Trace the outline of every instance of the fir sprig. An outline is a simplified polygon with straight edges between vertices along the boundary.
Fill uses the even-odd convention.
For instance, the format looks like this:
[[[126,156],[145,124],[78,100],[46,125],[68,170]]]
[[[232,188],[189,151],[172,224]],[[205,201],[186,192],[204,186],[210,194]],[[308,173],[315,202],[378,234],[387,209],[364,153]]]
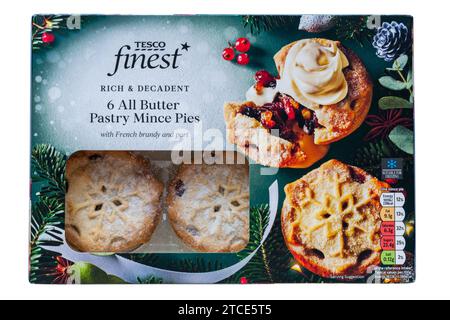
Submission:
[[[390,144],[385,140],[380,140],[380,141],[368,143],[367,145],[360,148],[356,150],[353,162],[354,165],[365,168],[365,170],[371,172],[369,173],[378,175],[381,164],[381,159],[384,158],[394,157],[394,152]]]
[[[407,154],[402,151],[392,143],[385,139],[376,142],[372,142],[356,150],[353,158],[351,161],[352,164],[365,169],[366,171],[375,176],[379,176],[381,172],[381,166],[382,158],[403,158],[403,171],[404,176],[411,176],[409,172],[414,169],[413,164],[413,157]]]
[[[291,256],[285,246],[281,231],[279,230],[280,222],[278,218],[275,220],[273,229],[266,240],[262,242],[264,233],[268,225],[270,217],[269,205],[265,204],[251,209],[250,214],[250,238],[247,248],[237,254],[242,259],[246,257],[251,253],[258,249],[257,253],[241,271],[231,277],[227,282],[237,282],[238,278],[243,277],[247,278],[249,282],[262,283],[273,283],[280,282],[287,277],[290,272]]]
[[[250,29],[251,34],[257,35],[264,31],[269,31],[280,28],[285,28],[295,22],[295,17],[290,16],[276,15],[270,16],[250,15],[246,15],[242,17],[244,27]]]
[[[266,244],[262,243],[263,234],[268,225],[270,215],[268,205],[262,205],[251,209],[250,235],[249,242],[246,248],[237,255],[242,259],[244,258],[257,249],[260,244],[262,245],[253,259],[249,261],[245,268],[246,272],[248,272],[253,281],[273,282],[273,278],[270,266],[269,267],[268,254]]]
[[[61,237],[61,229],[63,226],[63,222],[64,204],[58,200],[49,198],[44,196],[32,205],[31,226],[31,233],[30,246],[39,246],[51,242],[62,243],[63,241]],[[47,235],[49,239],[43,239],[43,235]]]
[[[59,275],[56,271],[58,254],[45,249],[43,247],[57,246],[63,244],[62,234],[62,230],[64,222],[64,204],[65,188],[66,184],[64,175],[65,169],[66,157],[50,145],[42,144],[34,147],[32,151],[32,181],[41,183],[40,190],[37,194],[37,198],[31,207],[30,252],[30,282],[50,283]]]
[[[143,278],[139,278],[137,279],[139,284],[161,284],[163,283],[163,279],[153,276],[149,276],[151,277]]]
[[[32,17],[32,46],[33,50],[40,49],[45,44],[42,39],[42,35],[47,32],[51,32],[57,29],[61,29],[65,27],[63,23],[66,16],[58,15],[52,15],[44,16],[40,15],[36,15]]]
[[[147,254],[149,253],[130,253],[126,254],[120,254],[120,256],[125,257],[123,258],[131,260],[135,262],[136,262],[150,266],[157,266],[160,261],[160,259],[161,255],[157,253]]]
[[[64,205],[56,199],[52,199],[45,197],[41,197],[36,203],[32,205],[31,212],[30,252],[30,282],[51,283],[58,275],[55,271],[57,264],[57,260],[58,254],[54,253],[43,248],[43,247],[60,246],[63,242],[61,229],[63,224],[63,219]]]
[[[30,248],[29,273],[29,281],[32,283],[53,283],[58,275],[55,269],[58,264],[57,259],[59,256],[59,254],[49,251],[39,246],[35,246]]]
[[[224,268],[223,264],[217,260],[206,260],[200,257],[194,258],[196,259],[187,258],[173,261],[171,265],[170,270],[185,272],[197,273],[204,272],[209,272],[219,270]]]
[[[32,178],[33,182],[44,182],[45,184],[37,195],[45,196],[63,201],[65,196],[66,186],[65,174],[66,156],[58,151],[53,146],[46,144],[41,144],[34,147],[31,154],[32,166]]]
[[[340,16],[336,23],[335,30],[337,38],[343,40],[354,40],[362,46],[364,42],[370,42],[375,32],[367,27],[367,22],[368,16]]]

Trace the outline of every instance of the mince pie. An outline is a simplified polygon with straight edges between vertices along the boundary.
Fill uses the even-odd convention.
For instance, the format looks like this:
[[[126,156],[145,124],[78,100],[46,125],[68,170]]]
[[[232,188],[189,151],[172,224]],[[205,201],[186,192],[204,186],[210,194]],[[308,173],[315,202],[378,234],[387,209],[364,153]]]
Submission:
[[[323,277],[352,276],[364,275],[369,267],[379,265],[381,248],[380,243],[381,212],[380,195],[383,189],[390,186],[371,176],[361,169],[356,167],[350,166],[336,160],[330,160],[298,180],[285,186],[286,197],[282,211],[282,228],[286,244],[291,252],[299,263],[310,271]]]
[[[162,184],[154,178],[149,168],[149,164],[142,158],[126,151],[106,151],[90,152],[81,151],[71,156],[67,163],[66,176],[68,184],[68,189],[66,195],[66,209],[65,228],[67,241],[74,248],[83,252],[129,252],[149,241],[152,234],[160,219],[160,200],[163,190]]]
[[[228,140],[256,162],[265,165],[277,167],[308,167],[325,156],[328,150],[328,145],[349,135],[362,124],[370,107],[372,95],[372,83],[363,63],[352,51],[342,46],[340,42],[323,39],[303,39],[290,44],[282,48],[274,57],[280,77],[274,77],[266,71],[258,71],[255,76],[255,85],[250,88],[246,95],[248,101],[240,103],[226,103],[224,109]]]
[[[248,165],[203,165],[183,165],[169,187],[168,196],[168,212],[170,222],[175,232],[184,242],[197,251],[206,252],[238,252],[245,248],[249,239],[249,182]]]

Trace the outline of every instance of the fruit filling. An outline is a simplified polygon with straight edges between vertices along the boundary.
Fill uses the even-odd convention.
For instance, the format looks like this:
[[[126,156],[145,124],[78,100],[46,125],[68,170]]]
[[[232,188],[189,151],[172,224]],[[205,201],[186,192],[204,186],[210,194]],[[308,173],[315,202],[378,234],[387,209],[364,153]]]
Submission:
[[[278,94],[272,103],[267,103],[262,106],[256,107],[250,105],[246,105],[241,108],[240,113],[257,120],[267,129],[278,129],[280,137],[291,142],[295,141],[297,137],[294,131],[295,123],[308,135],[313,135],[315,128],[322,126],[318,122],[317,118],[314,112],[300,105],[292,98],[286,95]]]
[[[292,142],[296,142],[297,136],[294,130],[296,124],[308,135],[312,135],[316,127],[321,127],[316,116],[315,112],[304,107],[287,94],[278,93],[271,103],[267,103],[261,106],[247,105],[241,108],[240,113],[257,120],[268,130],[279,129],[279,136],[284,139]],[[255,73],[255,90],[261,92],[266,88],[275,88],[277,79],[265,70],[261,70]]]

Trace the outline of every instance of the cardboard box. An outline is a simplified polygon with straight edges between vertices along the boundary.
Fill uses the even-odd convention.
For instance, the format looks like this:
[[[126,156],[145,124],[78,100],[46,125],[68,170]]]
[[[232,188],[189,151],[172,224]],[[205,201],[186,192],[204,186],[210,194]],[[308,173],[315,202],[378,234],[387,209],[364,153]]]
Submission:
[[[302,283],[319,282],[370,283],[409,283],[415,280],[415,223],[412,16],[333,16],[325,15],[277,16],[154,16],[52,15],[32,16],[31,142],[30,283]]]

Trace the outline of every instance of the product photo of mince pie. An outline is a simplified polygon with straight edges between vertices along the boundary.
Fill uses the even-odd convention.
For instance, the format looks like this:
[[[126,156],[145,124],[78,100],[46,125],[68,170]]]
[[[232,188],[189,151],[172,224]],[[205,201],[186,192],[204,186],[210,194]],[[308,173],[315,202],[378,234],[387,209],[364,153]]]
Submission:
[[[161,213],[160,201],[164,186],[151,174],[147,161],[141,157],[125,151],[80,151],[71,156],[67,162],[66,175],[68,186],[66,194],[66,215],[65,222],[66,240],[74,249],[84,252],[129,252],[149,241],[155,228],[159,222]]]
[[[224,110],[228,141],[236,145],[244,153],[257,163],[268,166],[306,168],[326,156],[330,144],[347,136],[357,129],[365,119],[371,104],[373,86],[364,64],[354,52],[344,47],[340,42],[324,39],[303,39],[282,47],[274,57],[279,76],[274,76],[262,69],[255,74],[255,84],[246,92],[246,102],[225,102]]]
[[[170,223],[176,234],[188,245],[196,251],[207,252],[238,252],[245,248],[249,239],[249,174],[247,165],[209,165],[205,164],[199,165],[182,165],[169,187],[167,204]]]
[[[364,275],[370,267],[379,265],[381,252],[380,237],[381,220],[380,213],[381,209],[380,198],[383,189],[389,188],[388,184],[380,181],[359,168],[345,164],[337,160],[330,160],[318,168],[310,172],[300,179],[285,186],[286,198],[284,202],[281,216],[282,220],[282,231],[288,248],[299,263],[308,270],[323,277],[352,276]]]

